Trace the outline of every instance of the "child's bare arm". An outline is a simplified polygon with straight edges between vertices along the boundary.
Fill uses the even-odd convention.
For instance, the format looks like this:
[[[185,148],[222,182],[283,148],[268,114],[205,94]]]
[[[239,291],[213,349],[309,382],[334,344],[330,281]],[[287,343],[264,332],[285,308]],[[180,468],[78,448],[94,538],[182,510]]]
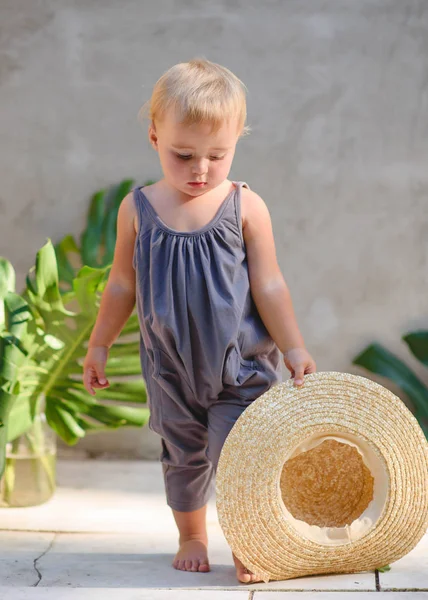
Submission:
[[[101,298],[100,306],[96,321],[89,340],[88,350],[83,367],[83,381],[86,388],[90,393],[94,395],[94,388],[103,388],[109,385],[105,377],[104,371],[109,349],[117,338],[128,319],[135,305],[135,272],[132,263],[135,240],[136,235],[133,220],[135,215],[132,194],[128,194],[123,200],[119,208],[117,223],[117,236],[112,266],[107,283]]]
[[[296,375],[296,383],[301,380],[304,373],[314,372],[316,368],[313,360],[306,351],[304,341],[299,329],[296,319],[289,290],[278,264],[270,215],[267,206],[260,196],[250,190],[244,189],[242,198],[245,203],[243,232],[247,255],[251,293],[260,315],[268,331],[280,350],[284,355],[284,362],[291,372]]]
[[[118,336],[133,310],[135,303],[135,271],[132,264],[133,254],[136,234],[133,222],[135,211],[131,192],[124,198],[119,208],[117,222],[117,236],[113,261],[108,280],[101,299],[98,316],[89,341],[89,346],[101,346],[110,347]]]

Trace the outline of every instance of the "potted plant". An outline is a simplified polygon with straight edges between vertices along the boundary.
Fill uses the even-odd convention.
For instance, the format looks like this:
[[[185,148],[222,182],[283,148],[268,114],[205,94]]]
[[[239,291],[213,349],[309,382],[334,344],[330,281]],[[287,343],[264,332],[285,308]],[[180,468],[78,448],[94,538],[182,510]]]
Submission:
[[[87,392],[82,381],[82,365],[89,337],[95,322],[102,292],[106,284],[110,266],[99,268],[83,266],[71,280],[71,290],[65,295],[60,294],[56,254],[50,239],[37,253],[36,263],[27,276],[27,287],[21,295],[15,292],[15,275],[12,265],[4,258],[0,259],[0,452],[1,502],[4,506],[36,504],[47,500],[53,493],[55,486],[55,467],[52,434],[58,435],[71,446],[89,432],[126,426],[143,426],[148,420],[149,412],[146,406],[127,406],[122,403],[146,404],[147,397],[139,359],[139,341],[126,339],[139,334],[138,318],[135,313],[129,318],[116,343],[110,350],[107,366],[111,383],[109,388],[98,390],[96,399]],[[73,311],[65,307],[65,300],[77,304],[77,309]],[[116,381],[117,377],[139,376],[136,380]],[[26,498],[18,493],[20,485],[27,490]],[[28,494],[30,484],[41,489]],[[27,478],[25,484],[19,483],[23,476]],[[32,480],[28,479],[31,470]]]

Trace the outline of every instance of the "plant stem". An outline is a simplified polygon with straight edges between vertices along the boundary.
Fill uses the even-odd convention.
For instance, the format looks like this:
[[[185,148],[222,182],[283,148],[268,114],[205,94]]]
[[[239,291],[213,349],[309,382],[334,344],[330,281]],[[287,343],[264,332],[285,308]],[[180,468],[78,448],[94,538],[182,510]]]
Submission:
[[[11,504],[12,495],[14,490],[16,478],[16,458],[6,458],[6,463],[4,475],[4,500],[7,504]],[[19,449],[19,437],[11,442],[11,451],[12,455],[17,454]]]
[[[43,424],[40,418],[36,418],[33,424],[32,430],[26,434],[26,437],[30,448],[36,460],[36,473],[38,470],[37,464],[41,464],[44,468],[44,470],[48,478],[50,487],[50,491],[54,491],[56,482],[55,477],[55,468],[51,468],[45,449],[45,436],[43,430]]]

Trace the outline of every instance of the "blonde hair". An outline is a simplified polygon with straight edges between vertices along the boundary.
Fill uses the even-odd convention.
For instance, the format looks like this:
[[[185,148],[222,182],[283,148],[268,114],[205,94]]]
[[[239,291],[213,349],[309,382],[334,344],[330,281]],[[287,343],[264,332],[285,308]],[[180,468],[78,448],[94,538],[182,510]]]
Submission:
[[[206,122],[211,123],[214,132],[218,130],[226,118],[236,117],[238,121],[238,130],[241,136],[249,133],[249,127],[245,125],[246,117],[246,88],[242,81],[227,68],[202,58],[198,58],[185,63],[176,64],[163,74],[156,83],[153,89],[151,99],[143,105],[138,114],[139,118],[147,116],[152,122],[161,121],[169,107],[175,107],[181,123],[187,125]]]

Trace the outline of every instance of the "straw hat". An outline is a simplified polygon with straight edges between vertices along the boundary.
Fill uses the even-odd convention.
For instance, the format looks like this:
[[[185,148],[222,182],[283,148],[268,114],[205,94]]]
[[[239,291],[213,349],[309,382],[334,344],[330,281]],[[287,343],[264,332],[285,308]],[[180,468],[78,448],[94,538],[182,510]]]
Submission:
[[[265,582],[321,573],[351,573],[375,569],[395,561],[410,551],[426,532],[428,525],[428,443],[416,419],[400,398],[382,386],[366,378],[344,373],[322,372],[306,375],[304,385],[296,389],[292,380],[278,384],[250,404],[235,423],[222,448],[216,476],[216,499],[219,521],[227,541],[234,553],[248,569]]]

